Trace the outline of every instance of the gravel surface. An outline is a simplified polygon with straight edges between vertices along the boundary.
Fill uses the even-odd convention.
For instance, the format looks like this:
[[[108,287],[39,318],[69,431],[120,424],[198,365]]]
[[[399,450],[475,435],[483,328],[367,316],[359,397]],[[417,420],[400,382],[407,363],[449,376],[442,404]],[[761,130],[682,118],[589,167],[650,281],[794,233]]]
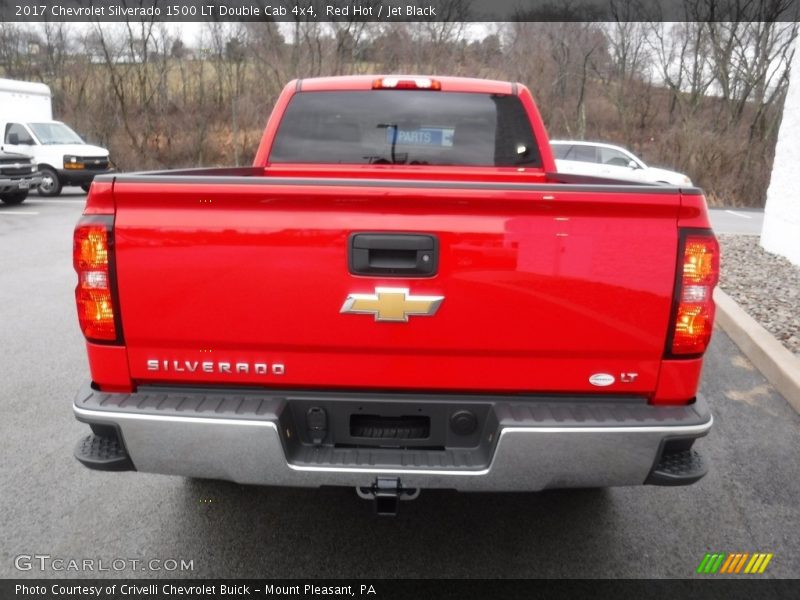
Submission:
[[[747,312],[796,355],[800,356],[800,267],[795,266],[785,259],[767,252],[759,244],[759,236],[719,235],[722,255],[722,263],[720,287],[738,303]]]

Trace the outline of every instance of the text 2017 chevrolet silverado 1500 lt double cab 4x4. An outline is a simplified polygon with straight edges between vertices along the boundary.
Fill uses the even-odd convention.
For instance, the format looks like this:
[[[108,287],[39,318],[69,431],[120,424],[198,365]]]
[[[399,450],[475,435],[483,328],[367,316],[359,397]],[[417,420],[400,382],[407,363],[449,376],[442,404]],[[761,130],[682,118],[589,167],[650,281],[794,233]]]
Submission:
[[[393,512],[396,499],[425,487],[467,490],[539,490],[543,488],[692,483],[705,473],[692,442],[709,432],[713,417],[697,392],[703,355],[711,335],[719,257],[701,190],[557,175],[543,124],[529,91],[520,84],[472,79],[405,77],[321,78],[291,82],[278,99],[252,167],[123,174],[96,178],[74,237],[78,316],[88,347],[91,378],[74,401],[74,414],[93,429],[76,450],[77,459],[93,469],[124,469],[281,486],[347,485],[380,499],[381,510]]]

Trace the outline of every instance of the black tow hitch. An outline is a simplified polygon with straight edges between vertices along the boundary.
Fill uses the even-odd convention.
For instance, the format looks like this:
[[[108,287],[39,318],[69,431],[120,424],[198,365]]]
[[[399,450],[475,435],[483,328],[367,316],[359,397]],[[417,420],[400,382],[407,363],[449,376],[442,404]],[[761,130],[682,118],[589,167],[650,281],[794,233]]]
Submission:
[[[356,487],[357,494],[363,499],[375,501],[376,514],[384,516],[396,516],[398,512],[400,500],[412,500],[417,498],[420,494],[420,490],[416,488],[404,488],[399,478],[391,477],[378,477],[370,487]]]

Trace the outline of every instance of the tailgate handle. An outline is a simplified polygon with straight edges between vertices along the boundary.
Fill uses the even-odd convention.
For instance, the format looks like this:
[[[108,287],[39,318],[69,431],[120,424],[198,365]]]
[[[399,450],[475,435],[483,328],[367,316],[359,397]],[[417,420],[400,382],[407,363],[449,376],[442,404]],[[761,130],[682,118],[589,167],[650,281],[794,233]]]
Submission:
[[[349,268],[351,273],[357,275],[375,275],[408,277],[413,276],[425,277],[435,275],[438,268],[438,240],[434,235],[414,234],[353,233],[349,239]]]

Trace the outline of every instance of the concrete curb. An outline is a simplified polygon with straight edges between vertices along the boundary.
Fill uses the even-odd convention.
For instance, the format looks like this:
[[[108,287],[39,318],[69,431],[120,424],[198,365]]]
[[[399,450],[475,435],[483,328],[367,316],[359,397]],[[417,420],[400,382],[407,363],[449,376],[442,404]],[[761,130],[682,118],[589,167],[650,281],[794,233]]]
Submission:
[[[733,299],[717,287],[713,295],[716,305],[716,324],[720,325],[748,358],[786,399],[795,410],[800,414],[800,359],[783,346],[779,341],[740,307]]]

